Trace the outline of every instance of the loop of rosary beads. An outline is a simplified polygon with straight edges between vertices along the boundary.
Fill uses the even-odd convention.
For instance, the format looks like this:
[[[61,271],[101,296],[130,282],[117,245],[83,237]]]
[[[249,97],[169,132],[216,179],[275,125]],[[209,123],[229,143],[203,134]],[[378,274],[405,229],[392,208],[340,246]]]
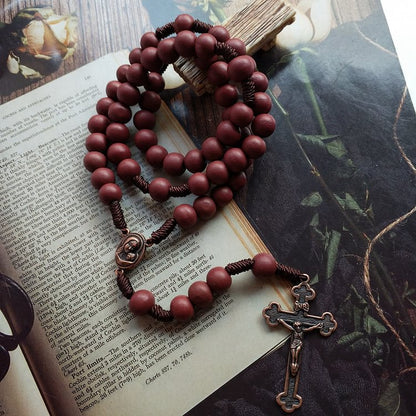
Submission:
[[[174,209],[173,214],[146,242],[147,246],[158,243],[168,236],[176,224],[185,229],[194,226],[199,219],[208,220],[214,216],[217,210],[232,201],[233,193],[246,185],[246,171],[252,160],[262,156],[266,150],[264,138],[271,135],[275,128],[275,119],[269,114],[272,99],[265,93],[268,85],[267,77],[256,69],[255,60],[247,55],[244,43],[240,40],[231,38],[227,30],[221,26],[212,26],[194,19],[189,15],[184,14],[153,32],[147,32],[142,36],[139,47],[132,50],[129,55],[130,64],[121,65],[116,72],[117,80],[110,81],[106,87],[106,97],[100,99],[96,106],[97,114],[91,117],[88,123],[90,134],[86,140],[87,153],[84,159],[84,165],[91,173],[91,181],[103,203],[109,205],[115,226],[125,234],[129,233],[119,202],[122,198],[121,188],[117,185],[112,165],[120,179],[136,186],[156,201],[162,202],[172,197],[195,194],[194,204],[180,204]],[[214,95],[215,102],[223,108],[222,119],[216,129],[215,135],[204,140],[200,149],[194,149],[183,155],[177,152],[170,152],[159,144],[154,128],[156,124],[156,113],[162,104],[160,95],[165,86],[162,74],[168,65],[174,63],[179,57],[192,58],[198,67],[206,71],[208,81],[216,87]],[[155,305],[153,295],[143,290],[134,293],[123,269],[117,269],[117,281],[124,295],[130,299],[131,309],[138,313],[146,312],[160,320],[189,319],[193,305],[203,306],[211,302],[212,292],[226,290],[231,283],[230,274],[224,269],[215,268],[211,271],[206,283],[198,282],[191,286],[188,296],[178,296],[172,301],[170,313]],[[128,143],[130,132],[126,124],[132,119],[137,131],[134,135],[134,144],[145,156],[146,161],[155,169],[162,169],[171,176],[181,176],[186,170],[192,174],[184,185],[174,186],[165,177],[157,177],[149,182],[142,177],[140,164],[133,159]],[[131,107],[137,105],[141,108],[133,114]]]

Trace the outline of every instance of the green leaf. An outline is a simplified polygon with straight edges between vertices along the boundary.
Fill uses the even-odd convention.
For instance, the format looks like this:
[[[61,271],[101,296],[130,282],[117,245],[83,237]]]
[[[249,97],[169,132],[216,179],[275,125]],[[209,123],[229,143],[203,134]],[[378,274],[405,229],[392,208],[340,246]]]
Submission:
[[[336,139],[338,140],[333,140],[326,144],[326,147],[328,151],[331,155],[337,159],[341,159],[345,157],[347,153],[347,151],[344,145],[340,139]]]
[[[322,197],[319,192],[313,192],[310,194],[301,201],[301,205],[303,206],[310,207],[315,207],[320,206],[323,200]]]
[[[354,331],[339,338],[338,342],[338,345],[343,345],[348,346],[346,345],[351,345],[355,342],[363,337],[364,335],[362,332],[358,331]]]
[[[324,142],[339,137],[336,135],[309,135],[297,134],[298,138],[302,141],[311,145],[319,148],[323,150],[327,151],[327,144]]]
[[[339,196],[335,194],[334,195],[334,196],[340,205],[341,207],[345,209],[345,200]]]
[[[386,327],[370,315],[366,315],[364,319],[365,329],[366,327],[366,332],[370,335],[376,335],[386,333],[387,331]]]
[[[400,408],[400,396],[398,382],[397,380],[391,382],[387,382],[383,387],[377,404],[378,410],[377,414],[381,416],[394,416],[399,414]]]
[[[345,208],[354,212],[361,216],[366,214],[365,213],[364,210],[360,207],[356,200],[348,193],[346,193],[345,196]]]
[[[341,238],[341,233],[335,230],[330,231],[330,236],[327,250],[327,254],[326,275],[327,279],[331,278],[336,262],[338,256],[339,246]]]
[[[317,272],[314,277],[311,279],[310,279],[309,283],[310,285],[314,285],[318,283],[319,281],[319,276]]]
[[[309,224],[309,226],[314,227],[312,228],[316,228],[319,224],[319,214],[317,211],[313,216]]]

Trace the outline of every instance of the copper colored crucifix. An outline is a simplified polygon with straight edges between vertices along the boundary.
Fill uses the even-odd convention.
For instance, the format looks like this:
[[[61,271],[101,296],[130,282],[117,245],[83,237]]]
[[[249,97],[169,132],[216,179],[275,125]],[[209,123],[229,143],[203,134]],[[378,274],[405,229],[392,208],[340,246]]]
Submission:
[[[308,283],[309,279],[308,275],[301,275],[304,279],[300,284],[293,287],[291,292],[295,299],[295,305],[294,312],[290,312],[282,311],[279,304],[272,302],[263,311],[263,315],[269,325],[274,327],[281,324],[291,331],[290,349],[286,372],[285,384],[284,391],[276,396],[276,400],[285,412],[290,413],[300,407],[302,403],[302,397],[297,394],[299,378],[299,372],[301,355],[301,351],[303,344],[304,333],[309,332],[315,329],[319,329],[320,334],[324,336],[330,336],[338,325],[330,312],[324,312],[321,317],[308,314],[309,308],[309,301],[315,297],[315,292]]]

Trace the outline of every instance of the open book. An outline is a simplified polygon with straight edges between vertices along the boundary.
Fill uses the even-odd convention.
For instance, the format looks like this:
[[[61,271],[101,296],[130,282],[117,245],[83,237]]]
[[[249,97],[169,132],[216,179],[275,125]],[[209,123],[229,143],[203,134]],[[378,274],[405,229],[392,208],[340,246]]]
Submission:
[[[200,311],[188,324],[162,324],[147,318],[136,318],[129,312],[126,299],[119,293],[115,278],[114,251],[120,237],[112,222],[108,208],[101,203],[82,164],[88,119],[95,113],[95,102],[105,94],[106,83],[114,78],[117,67],[127,61],[127,53],[121,52],[106,56],[2,106],[0,111],[1,241],[2,245],[1,272],[19,280],[33,301],[36,316],[34,328],[22,347],[22,352],[11,352],[11,369],[0,385],[0,414],[11,415],[42,414],[41,409],[56,415],[86,413],[90,415],[172,415],[183,414],[262,355],[285,339],[286,331],[270,331],[260,312],[271,301],[280,302],[284,308],[291,308],[292,301],[286,282],[256,280],[250,272],[235,276],[231,290],[217,298],[212,308]],[[215,266],[223,266],[267,249],[236,205],[232,203],[216,215],[214,219],[187,232],[177,230],[165,241],[149,250],[146,259],[130,276],[133,287],[153,290],[160,305],[168,309],[172,295],[185,293],[193,280],[205,279],[206,271]],[[122,204],[130,229],[148,235],[169,217],[175,204],[183,203],[186,198],[163,204],[155,203],[138,191],[121,185],[124,189]],[[193,144],[165,105],[157,115],[157,134],[165,148],[185,153]],[[28,391],[33,392],[29,407],[25,407]],[[143,163],[144,176],[150,178],[152,174]],[[34,412],[35,400],[39,410]]]

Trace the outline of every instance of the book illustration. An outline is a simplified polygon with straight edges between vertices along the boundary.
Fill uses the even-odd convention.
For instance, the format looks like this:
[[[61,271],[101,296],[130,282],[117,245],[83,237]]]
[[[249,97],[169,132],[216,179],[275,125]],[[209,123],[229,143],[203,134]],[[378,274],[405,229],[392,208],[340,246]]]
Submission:
[[[78,36],[77,28],[78,20],[75,15],[57,15],[51,7],[32,7],[18,10],[9,23],[0,22],[0,94],[7,95],[13,91],[19,89],[56,71],[64,61],[73,55],[77,46]]]

